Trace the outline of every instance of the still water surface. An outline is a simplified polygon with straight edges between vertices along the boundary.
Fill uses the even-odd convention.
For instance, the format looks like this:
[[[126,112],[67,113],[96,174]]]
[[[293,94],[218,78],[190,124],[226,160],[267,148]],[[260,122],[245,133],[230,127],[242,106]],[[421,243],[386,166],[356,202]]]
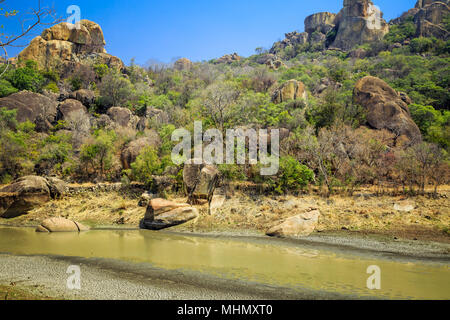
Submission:
[[[97,230],[81,233],[62,233],[42,234],[28,228],[12,228],[0,227],[0,253],[7,253],[19,255],[52,255],[91,258],[102,258],[115,259],[132,263],[148,263],[155,267],[171,270],[185,270],[191,272],[198,272],[227,279],[234,279],[291,288],[295,290],[309,289],[368,297],[374,297],[400,299],[450,299],[450,264],[442,263],[406,262],[389,259],[333,251],[276,242],[189,236],[140,230]],[[371,264],[381,267],[381,290],[368,290],[366,284],[369,275],[366,271]]]

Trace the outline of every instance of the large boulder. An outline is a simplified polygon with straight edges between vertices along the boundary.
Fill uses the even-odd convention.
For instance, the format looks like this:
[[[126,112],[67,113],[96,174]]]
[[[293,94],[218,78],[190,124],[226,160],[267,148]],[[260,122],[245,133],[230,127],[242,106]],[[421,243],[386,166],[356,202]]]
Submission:
[[[96,63],[104,63],[111,67],[123,69],[124,65],[120,59],[107,54],[104,48],[105,42],[101,27],[96,23],[86,20],[81,20],[79,29],[75,25],[63,22],[43,31],[41,35],[33,39],[28,46],[19,55],[19,61],[23,61],[32,60],[36,61],[40,69],[64,67],[66,64],[79,63],[86,63],[90,61],[96,61]]]
[[[45,233],[52,232],[77,232],[88,231],[90,228],[85,226],[80,223],[63,218],[50,218],[45,220],[37,227],[36,232],[41,232]]]
[[[125,127],[133,129],[136,129],[137,125],[139,122],[139,117],[135,116],[128,108],[117,107],[113,107],[108,110],[107,114],[115,124],[119,127]]]
[[[307,100],[307,94],[305,86],[302,81],[298,81],[293,79],[286,82],[279,87],[275,92],[272,98],[272,101],[277,104],[291,100],[302,99]]]
[[[279,51],[286,48],[287,47],[294,47],[298,45],[303,45],[307,43],[308,43],[309,35],[307,32],[300,33],[296,31],[288,33],[285,34],[285,39],[274,44],[270,51],[270,54],[275,54]],[[268,64],[267,60],[264,64]],[[277,58],[272,59],[275,61],[276,59]]]
[[[155,230],[159,230],[179,225],[192,220],[198,217],[198,210],[188,205],[162,199],[151,199],[148,205],[142,225],[146,229]]]
[[[67,129],[73,132],[77,135],[83,136],[89,132],[91,125],[90,120],[90,116],[87,109],[80,101],[72,99],[68,99],[60,103],[58,107],[58,113],[57,120],[63,120],[65,124]]]
[[[71,121],[69,120],[75,117],[75,116],[82,115],[88,117],[89,114],[87,109],[80,101],[73,99],[67,99],[59,104],[58,109],[58,120]]]
[[[336,35],[331,47],[338,48],[344,50],[349,50],[356,46],[363,44],[382,40],[389,31],[389,26],[383,18],[382,20],[382,13],[378,11],[371,0],[344,0],[344,7],[336,18],[335,23],[336,24],[335,31]]]
[[[230,64],[234,62],[242,60],[241,59],[241,57],[236,53],[232,53],[234,54],[227,54],[216,60],[217,65],[218,64],[222,64],[222,63],[226,64]]]
[[[305,20],[305,30],[309,35],[315,32],[319,32],[325,34],[326,34],[334,28],[335,22],[336,14],[328,12],[321,12],[308,16]]]
[[[364,107],[367,112],[367,121],[370,126],[379,130],[386,129],[394,133],[398,137],[403,136],[407,137],[411,142],[420,142],[422,139],[420,131],[418,127],[412,119],[409,110],[408,105],[405,101],[411,101],[403,97],[404,95],[394,90],[384,81],[375,77],[368,76],[361,79],[356,83],[353,94],[354,102]]]
[[[138,157],[142,150],[148,147],[152,147],[156,149],[161,145],[161,140],[157,132],[153,130],[150,130],[146,137],[143,137],[129,143],[127,147],[122,151],[121,156],[121,160],[123,169],[130,169],[133,162],[135,162],[137,157]]]
[[[185,58],[181,58],[174,63],[174,69],[180,71],[188,71],[192,69],[193,65],[193,64],[189,59]]]
[[[70,94],[70,98],[73,99],[77,100],[82,104],[85,106],[89,107],[95,104],[96,100],[96,96],[94,91],[85,89],[80,89]]]
[[[17,111],[16,119],[20,122],[30,121],[36,125],[36,130],[42,132],[46,132],[51,129],[56,121],[57,113],[57,102],[43,95],[27,91],[22,91],[17,93],[16,93],[0,99],[0,107],[5,107],[11,110],[14,109]]]
[[[65,184],[61,180],[55,179],[48,180],[42,177],[36,176],[27,176],[19,179],[10,184],[0,189],[0,217],[5,218],[13,218],[27,213],[33,209],[42,205],[49,201],[49,200],[61,197],[65,191]]]
[[[281,224],[274,227],[267,231],[267,236],[280,237],[300,237],[309,236],[315,229],[318,223],[320,215],[320,211],[316,210],[311,211],[303,213],[290,218],[289,218]]]
[[[196,201],[200,199],[204,199],[211,200],[215,189],[218,185],[220,173],[216,167],[212,165],[208,165],[204,163],[198,165],[196,162],[200,163],[200,161],[196,161],[193,158],[191,161],[185,164],[183,172],[183,180],[185,191],[188,196],[188,203],[196,203]]]

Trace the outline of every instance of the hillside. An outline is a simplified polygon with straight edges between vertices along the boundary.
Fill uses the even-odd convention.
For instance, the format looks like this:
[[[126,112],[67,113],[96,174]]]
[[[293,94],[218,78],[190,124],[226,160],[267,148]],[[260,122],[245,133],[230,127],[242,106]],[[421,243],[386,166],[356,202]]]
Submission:
[[[6,70],[0,81],[0,184],[7,184],[20,177],[31,175],[58,177],[70,183],[99,182],[139,182],[159,194],[183,192],[183,165],[177,166],[171,161],[171,153],[176,143],[171,140],[172,131],[180,127],[193,132],[195,120],[202,121],[204,130],[215,128],[225,133],[227,129],[280,129],[281,148],[280,169],[275,176],[260,176],[260,165],[218,164],[223,187],[234,181],[266,186],[270,194],[297,194],[314,190],[327,197],[335,193],[350,194],[362,186],[374,186],[380,192],[391,190],[409,195],[425,194],[427,189],[437,197],[441,185],[449,182],[450,118],[450,47],[449,36],[450,28],[449,1],[418,0],[416,7],[387,23],[368,0],[345,0],[339,13],[317,13],[305,19],[305,33],[291,32],[269,50],[258,49],[255,55],[248,57],[232,54],[207,62],[192,62],[184,57],[170,67],[143,68],[132,62],[127,66],[118,58],[106,52],[103,31],[98,24],[84,19],[79,31],[64,23],[53,26],[31,41]]]

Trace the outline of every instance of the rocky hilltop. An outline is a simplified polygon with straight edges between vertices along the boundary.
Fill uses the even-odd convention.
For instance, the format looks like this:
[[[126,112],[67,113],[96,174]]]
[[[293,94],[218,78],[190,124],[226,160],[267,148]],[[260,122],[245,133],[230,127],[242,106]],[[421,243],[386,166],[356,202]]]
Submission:
[[[412,18],[417,27],[417,32],[416,36],[431,37],[435,37],[441,39],[448,39],[449,33],[442,24],[445,16],[450,14],[449,0],[418,0],[415,7],[406,12],[400,17],[391,21],[391,24],[399,24],[405,21],[409,18]]]
[[[382,40],[389,31],[389,25],[394,25],[399,24],[405,21],[409,18],[412,18],[417,28],[417,32],[416,36],[433,37],[446,40],[448,37],[448,31],[444,28],[443,23],[444,18],[450,13],[449,4],[449,0],[418,0],[416,6],[403,14],[401,17],[393,20],[388,24],[383,18],[383,13],[378,11],[371,0],[344,0],[343,9],[338,13],[322,12],[310,15],[304,20],[305,32],[301,33],[294,31],[285,35],[285,39],[274,44],[270,52],[275,55],[279,50],[288,47],[294,47],[298,45],[313,45],[325,49],[327,48],[348,51],[357,46]]]
[[[123,62],[117,57],[107,54],[105,48],[106,43],[104,37],[101,27],[97,24],[88,20],[82,20],[78,29],[74,25],[63,22],[43,31],[41,35],[34,38],[28,46],[19,55],[19,61],[35,60],[40,68],[55,68],[64,69],[75,68],[77,64],[84,64],[92,62],[105,64],[111,67],[123,69]]]

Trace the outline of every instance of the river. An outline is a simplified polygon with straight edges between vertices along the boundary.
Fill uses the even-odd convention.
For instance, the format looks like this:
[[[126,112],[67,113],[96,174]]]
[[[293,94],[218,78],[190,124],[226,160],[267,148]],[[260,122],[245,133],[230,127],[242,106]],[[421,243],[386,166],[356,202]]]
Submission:
[[[0,252],[20,256],[51,256],[78,257],[88,259],[111,259],[133,264],[146,264],[150,268],[159,268],[167,271],[203,274],[212,277],[231,280],[249,284],[253,283],[297,291],[309,290],[341,294],[345,296],[360,298],[407,299],[450,299],[450,271],[448,261],[434,261],[398,259],[329,248],[306,246],[290,242],[276,241],[269,239],[195,236],[142,230],[94,230],[82,233],[36,233],[32,228],[16,228],[0,227]],[[368,266],[378,266],[381,271],[381,290],[371,290],[367,288],[367,279],[371,276],[367,272]]]

